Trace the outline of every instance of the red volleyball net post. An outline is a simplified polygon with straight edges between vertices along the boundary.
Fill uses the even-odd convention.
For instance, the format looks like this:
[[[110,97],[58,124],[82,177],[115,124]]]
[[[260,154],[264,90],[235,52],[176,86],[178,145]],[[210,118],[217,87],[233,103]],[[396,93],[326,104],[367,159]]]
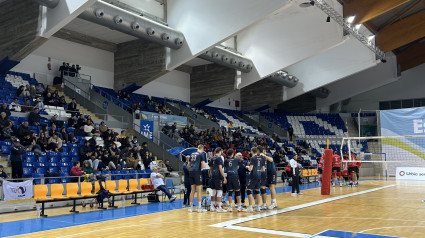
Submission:
[[[321,193],[323,195],[330,195],[330,187],[332,171],[332,160],[333,150],[331,149],[329,149],[329,138],[327,141],[327,149],[324,150],[324,164],[322,174]]]

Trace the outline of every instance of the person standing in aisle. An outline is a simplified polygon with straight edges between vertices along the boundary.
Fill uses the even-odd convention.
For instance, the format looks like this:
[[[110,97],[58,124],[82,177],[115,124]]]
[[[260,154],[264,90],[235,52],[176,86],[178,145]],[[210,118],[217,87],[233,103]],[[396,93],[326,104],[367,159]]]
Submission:
[[[12,178],[16,179],[18,178],[22,178],[23,174],[22,160],[22,156],[25,152],[25,148],[20,144],[20,140],[19,139],[16,139],[13,141],[13,145],[12,145],[10,150],[11,154],[10,153],[10,158],[12,169]]]
[[[299,184],[300,176],[299,178],[300,173],[300,169],[301,165],[297,162],[299,156],[298,155],[294,155],[294,157],[290,160],[290,164],[292,171],[292,196],[300,195],[304,195],[300,192],[299,186]]]
[[[183,164],[184,180],[184,188],[185,186],[184,195],[184,199],[183,206],[185,207],[189,207],[189,197],[191,192],[191,188],[189,176],[189,170],[188,165],[190,158],[190,156],[186,156],[185,159],[185,163]]]

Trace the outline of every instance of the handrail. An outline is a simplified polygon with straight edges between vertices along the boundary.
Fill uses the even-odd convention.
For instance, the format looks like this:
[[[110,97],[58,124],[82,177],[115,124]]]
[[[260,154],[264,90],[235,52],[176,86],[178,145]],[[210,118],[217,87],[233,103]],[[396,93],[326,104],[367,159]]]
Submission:
[[[108,97],[104,97],[111,102],[113,102],[112,98],[116,98],[115,96],[104,90],[103,89],[92,84],[90,84],[90,87],[93,91],[93,85],[95,88],[96,86],[98,90],[104,93],[109,96],[110,96],[110,100]],[[131,108],[132,110],[131,105],[129,105],[123,102],[119,99],[123,106],[127,107],[126,108],[122,107],[123,109],[124,110],[128,112],[130,114],[132,114],[127,111],[127,109]]]

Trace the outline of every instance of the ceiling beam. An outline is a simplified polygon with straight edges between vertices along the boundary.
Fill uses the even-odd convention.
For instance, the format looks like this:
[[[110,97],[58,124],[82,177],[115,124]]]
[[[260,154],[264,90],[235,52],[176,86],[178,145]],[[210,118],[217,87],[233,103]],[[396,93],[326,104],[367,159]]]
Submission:
[[[401,52],[397,55],[397,64],[399,64],[401,68],[400,68],[402,72],[415,67],[417,66],[425,63],[425,40],[424,42],[418,43],[415,44],[407,48]]]
[[[385,27],[377,33],[375,43],[385,52],[390,51],[414,41],[425,37],[425,11],[422,11],[415,14],[397,22],[391,25]]]
[[[356,16],[353,23],[354,24],[364,23],[397,7],[401,5],[410,1],[411,0],[353,0],[349,1],[346,1],[344,5],[343,12],[344,18],[355,15]]]
[[[81,44],[100,49],[112,52],[115,52],[117,49],[117,45],[113,43],[97,38],[89,36],[70,30],[64,29],[62,28],[54,34],[52,35],[55,37]]]
[[[417,0],[417,1],[405,10],[395,16],[389,23],[385,24],[385,26],[393,24],[395,22],[400,19],[405,15],[415,8],[421,3],[425,0]]]

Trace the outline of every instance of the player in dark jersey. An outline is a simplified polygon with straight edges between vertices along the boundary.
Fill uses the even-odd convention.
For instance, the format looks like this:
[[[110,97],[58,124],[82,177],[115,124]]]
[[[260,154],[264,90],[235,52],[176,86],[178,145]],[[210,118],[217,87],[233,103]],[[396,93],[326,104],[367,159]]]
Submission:
[[[272,209],[277,208],[276,195],[276,191],[275,189],[277,176],[276,167],[273,158],[270,154],[267,154],[267,150],[263,149],[261,156],[265,158],[266,164],[267,184],[269,188],[271,195],[271,203],[268,209]],[[265,204],[265,200],[263,198],[263,200]]]
[[[337,153],[337,151],[335,151],[333,156],[332,157],[332,173],[333,179],[332,186],[336,186],[335,185],[336,176],[338,176],[338,179],[340,187],[342,187],[341,176],[341,158]]]
[[[322,176],[324,165],[324,159],[322,155],[319,160],[317,172],[318,172],[319,182],[319,186],[321,186]]]
[[[227,181],[224,173],[223,164],[222,154],[223,150],[219,147],[218,146],[215,150],[215,157],[212,158],[209,163],[210,168],[211,180],[212,197],[211,200],[212,202],[210,211],[224,212],[221,205],[222,201],[221,199],[223,194],[223,183],[226,183]]]
[[[239,162],[238,159],[234,158],[234,150],[230,148],[227,152],[227,158],[225,161],[224,166],[227,172],[227,186],[228,194],[229,206],[227,211],[229,212],[233,212],[232,201],[232,195],[234,191],[235,193],[235,199],[237,204],[238,212],[245,212],[246,210],[242,208],[240,192],[240,185],[238,172],[239,166],[238,167]]]
[[[356,154],[354,154],[355,160],[357,162],[356,165],[356,181],[355,186],[358,186],[359,178],[359,170],[362,164],[362,163],[359,158],[358,158]]]
[[[253,213],[253,209],[252,205],[254,204],[254,200],[260,201],[260,196],[259,191],[261,179],[261,172],[265,170],[264,166],[264,162],[261,158],[258,148],[254,147],[251,150],[251,151],[253,155],[250,160],[250,165],[247,167],[250,172],[249,180],[247,186],[247,193],[249,201],[249,211]],[[258,203],[256,204],[255,204],[257,212],[258,211],[260,211],[260,206],[259,208]]]
[[[264,171],[261,172],[260,192],[260,196],[262,200],[262,203],[261,210],[267,210],[267,187],[267,171],[266,173],[267,168],[266,166],[265,167]],[[258,146],[257,148],[258,150],[260,155],[259,155],[263,164],[266,165],[266,160],[264,156],[262,155],[263,153],[264,148],[262,146]],[[259,204],[259,201],[256,202]]]
[[[202,208],[202,179],[201,170],[205,167],[204,146],[199,144],[197,152],[192,153],[188,164],[189,172],[189,178],[191,187],[190,200],[190,205],[189,212],[190,212],[194,211],[193,206],[193,202],[195,191],[197,194],[198,208],[198,212],[206,212],[206,209]]]

